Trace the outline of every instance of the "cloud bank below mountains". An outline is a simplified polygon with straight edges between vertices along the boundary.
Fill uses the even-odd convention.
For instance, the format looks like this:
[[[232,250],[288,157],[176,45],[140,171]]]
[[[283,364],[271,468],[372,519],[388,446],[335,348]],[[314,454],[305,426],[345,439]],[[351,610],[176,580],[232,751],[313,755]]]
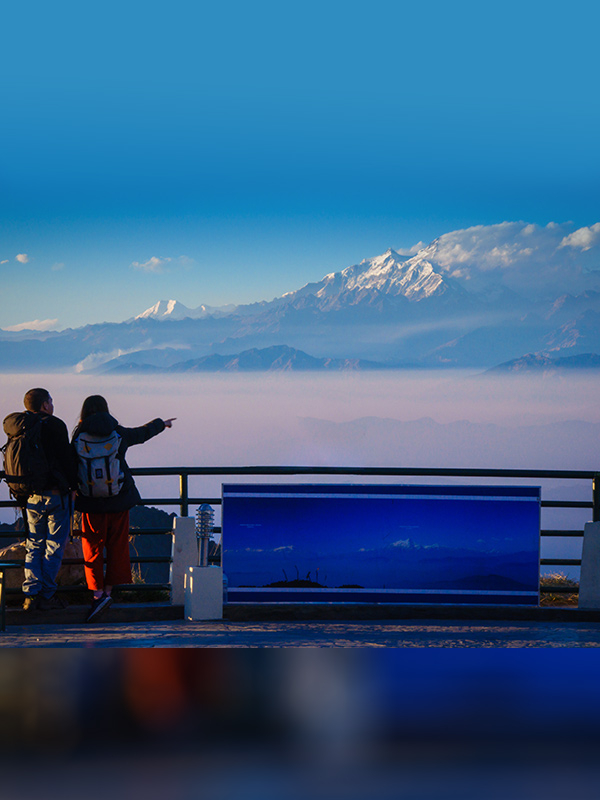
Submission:
[[[13,326],[5,327],[3,330],[11,332],[18,332],[30,330],[33,331],[38,331],[42,332],[55,330],[58,325],[58,319],[35,320],[21,323]]]

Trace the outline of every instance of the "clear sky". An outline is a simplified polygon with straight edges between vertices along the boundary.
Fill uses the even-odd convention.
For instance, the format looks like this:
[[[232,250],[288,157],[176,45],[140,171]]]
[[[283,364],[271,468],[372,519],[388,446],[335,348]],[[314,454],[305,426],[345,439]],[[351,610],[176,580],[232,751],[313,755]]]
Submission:
[[[594,2],[413,2],[326,2],[195,2],[185,0],[87,3],[59,1],[10,4],[3,9],[0,81],[0,328],[32,320],[57,319],[60,327],[128,318],[160,299],[177,299],[189,306],[268,299],[391,247],[406,248],[457,228],[519,219],[542,225],[573,220],[578,228],[600,221],[600,107],[598,96],[600,6]]]

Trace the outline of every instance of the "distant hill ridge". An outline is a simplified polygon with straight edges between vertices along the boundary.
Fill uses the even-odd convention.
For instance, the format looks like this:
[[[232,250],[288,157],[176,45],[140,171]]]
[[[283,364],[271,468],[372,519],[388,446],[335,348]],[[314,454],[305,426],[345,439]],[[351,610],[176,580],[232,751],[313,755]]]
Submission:
[[[102,366],[101,371],[115,373],[156,372],[178,373],[191,372],[241,372],[264,371],[318,371],[363,370],[386,369],[385,365],[374,362],[356,359],[315,358],[302,351],[283,345],[260,349],[253,348],[234,355],[211,355],[179,362],[165,367],[140,363],[133,361],[116,359]]]
[[[486,374],[509,373],[524,373],[555,372],[577,370],[600,370],[600,355],[595,353],[586,353],[574,356],[554,358],[544,353],[530,353],[520,358],[511,360],[498,365],[486,371]]]

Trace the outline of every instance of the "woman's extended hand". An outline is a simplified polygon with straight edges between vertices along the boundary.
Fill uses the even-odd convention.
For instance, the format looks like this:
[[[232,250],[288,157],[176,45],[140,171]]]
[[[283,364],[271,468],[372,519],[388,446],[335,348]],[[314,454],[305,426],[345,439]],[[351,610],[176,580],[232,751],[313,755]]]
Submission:
[[[172,427],[172,423],[178,418],[168,418],[170,419],[163,420],[165,427],[170,428]]]

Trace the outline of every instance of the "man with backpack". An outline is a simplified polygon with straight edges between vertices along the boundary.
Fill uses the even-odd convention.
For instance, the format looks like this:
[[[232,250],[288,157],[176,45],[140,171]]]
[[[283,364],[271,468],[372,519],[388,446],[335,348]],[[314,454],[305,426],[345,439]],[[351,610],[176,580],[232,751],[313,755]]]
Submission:
[[[4,430],[8,437],[4,455],[4,465],[7,484],[22,510],[27,531],[24,591],[26,598],[22,607],[26,610],[63,608],[68,604],[56,594],[56,577],[60,568],[64,549],[69,537],[72,494],[77,482],[77,468],[65,423],[55,416],[52,398],[46,389],[36,388],[28,391],[24,398],[25,411],[9,414],[4,421]]]

